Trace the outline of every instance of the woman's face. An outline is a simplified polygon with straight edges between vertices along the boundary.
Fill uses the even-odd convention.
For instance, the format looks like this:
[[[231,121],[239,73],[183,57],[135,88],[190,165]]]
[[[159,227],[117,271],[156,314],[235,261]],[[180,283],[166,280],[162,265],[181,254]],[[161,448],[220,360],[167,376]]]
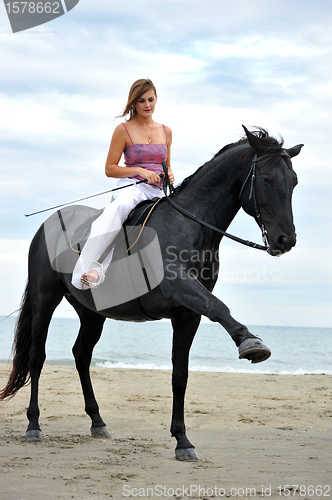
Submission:
[[[152,89],[149,91],[145,92],[137,101],[135,106],[137,113],[138,116],[145,117],[152,116],[152,115],[154,111],[157,99],[157,97]]]

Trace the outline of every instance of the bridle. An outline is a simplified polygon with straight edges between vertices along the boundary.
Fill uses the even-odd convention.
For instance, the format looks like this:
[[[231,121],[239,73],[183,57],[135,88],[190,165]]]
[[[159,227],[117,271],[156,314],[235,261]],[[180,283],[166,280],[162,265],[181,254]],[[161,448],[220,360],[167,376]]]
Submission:
[[[177,204],[171,199],[167,193],[167,188],[172,193],[174,190],[170,183],[168,175],[168,168],[163,160],[162,164],[165,176],[164,177],[163,189],[167,200],[174,208],[187,217],[202,225],[219,233],[226,237],[246,246],[269,252],[269,246],[267,231],[262,221],[262,219],[257,201],[255,186],[256,174],[256,166],[258,161],[271,156],[270,154],[265,154],[260,157],[255,153],[249,172],[240,190],[239,199],[240,201],[244,190],[250,178],[250,188],[249,199],[253,198],[255,218],[261,230],[264,246],[247,240],[244,240],[236,236],[230,234],[202,220]],[[290,157],[284,149],[280,156]]]
[[[249,199],[253,198],[255,218],[261,230],[263,242],[265,243],[264,249],[268,250],[269,247],[267,231],[262,220],[261,214],[258,206],[255,187],[256,173],[256,166],[258,161],[263,159],[269,156],[268,154],[263,155],[259,159],[257,153],[255,153],[250,170],[244,182],[240,191],[239,198],[240,203],[241,199],[245,186],[251,177]]]
[[[239,200],[241,203],[241,198],[244,189],[251,176],[251,182],[250,186],[249,199],[253,198],[255,218],[261,230],[262,238],[268,251],[269,247],[267,231],[262,220],[261,214],[259,208],[257,200],[255,186],[256,172],[256,168],[257,162],[265,158],[271,157],[271,154],[265,154],[262,156],[258,157],[257,153],[255,153],[250,170],[243,184],[239,194]],[[279,156],[287,158],[291,158],[289,154],[283,149]]]

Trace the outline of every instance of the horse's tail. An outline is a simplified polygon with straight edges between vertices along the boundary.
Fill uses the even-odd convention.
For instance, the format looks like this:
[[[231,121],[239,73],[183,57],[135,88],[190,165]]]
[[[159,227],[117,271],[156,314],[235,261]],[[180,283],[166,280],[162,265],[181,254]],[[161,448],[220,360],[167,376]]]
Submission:
[[[29,353],[32,341],[32,335],[31,331],[32,323],[32,310],[28,282],[21,302],[20,313],[15,328],[15,335],[12,348],[13,362],[13,367],[7,383],[4,389],[0,391],[0,400],[3,400],[8,397],[13,397],[19,389],[28,383],[30,379],[29,368]]]

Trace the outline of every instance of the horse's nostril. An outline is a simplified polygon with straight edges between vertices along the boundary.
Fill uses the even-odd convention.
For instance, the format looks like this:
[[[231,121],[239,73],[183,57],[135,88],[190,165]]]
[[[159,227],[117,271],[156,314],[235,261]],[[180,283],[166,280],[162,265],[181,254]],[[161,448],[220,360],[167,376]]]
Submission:
[[[289,237],[285,235],[280,235],[278,239],[278,247],[283,251],[288,251],[295,245],[296,241],[296,237],[295,234],[293,238],[292,236]]]
[[[280,249],[284,250],[287,244],[287,237],[284,235],[280,235],[278,239],[278,245]]]

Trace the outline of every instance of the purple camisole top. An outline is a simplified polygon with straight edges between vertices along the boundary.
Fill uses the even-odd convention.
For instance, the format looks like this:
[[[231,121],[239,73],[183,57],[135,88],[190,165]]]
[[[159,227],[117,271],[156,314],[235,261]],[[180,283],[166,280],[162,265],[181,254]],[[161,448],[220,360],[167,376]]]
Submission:
[[[162,161],[167,159],[167,136],[165,126],[163,125],[165,132],[166,140],[166,144],[134,144],[125,124],[123,124],[132,143],[132,144],[124,150],[124,157],[126,166],[131,167],[136,166],[156,172],[158,175],[163,172]],[[132,177],[141,180],[145,180],[140,176]],[[156,186],[160,187],[162,186],[162,182]]]

